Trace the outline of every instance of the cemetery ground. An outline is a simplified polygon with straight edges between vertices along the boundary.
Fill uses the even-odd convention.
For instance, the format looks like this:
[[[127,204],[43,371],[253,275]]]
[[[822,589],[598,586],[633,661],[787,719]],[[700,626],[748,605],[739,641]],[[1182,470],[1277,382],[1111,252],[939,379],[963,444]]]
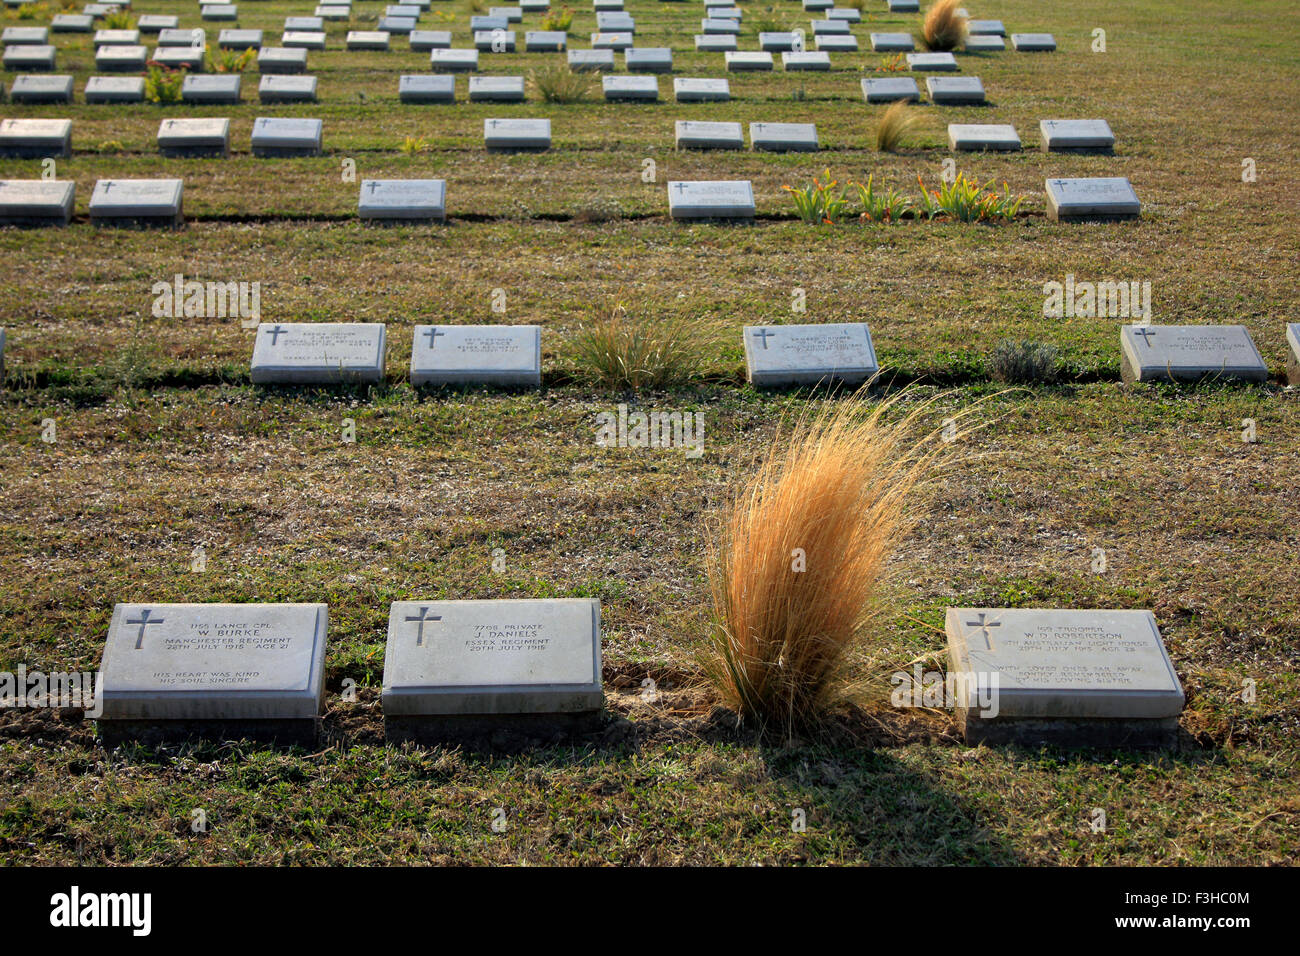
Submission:
[[[859,85],[887,56],[834,53],[831,73],[731,75],[731,103],[676,105],[664,75],[659,104],[398,105],[397,74],[426,71],[426,54],[343,52],[341,25],[329,25],[330,50],[309,55],[322,103],[259,107],[250,71],[240,107],[7,105],[4,115],[72,118],[74,155],[58,168],[78,183],[77,219],[66,229],[1,231],[0,325],[8,329],[0,445],[0,669],[94,670],[115,601],[322,601],[331,607],[324,739],[312,750],[237,743],[101,749],[90,724],[56,713],[0,714],[0,860],[27,863],[805,863],[1294,864],[1300,824],[1295,781],[1300,748],[1300,494],[1300,405],[1278,376],[1299,290],[1294,113],[1300,78],[1286,3],[1004,3],[970,12],[1057,35],[1058,53],[973,56],[994,108],[918,107],[921,127],[900,155],[877,153]],[[936,414],[981,400],[987,424],[926,494],[933,514],[899,550],[888,621],[857,663],[863,693],[820,734],[796,741],[761,740],[719,707],[699,668],[710,625],[702,556],[712,520],[783,422],[821,399],[808,391],[759,393],[743,383],[742,324],[867,321],[890,389],[945,390]],[[1188,696],[1177,750],[1154,752],[965,747],[946,711],[890,707],[891,672],[942,666],[947,606],[1150,608]],[[609,725],[576,743],[456,749],[385,745],[378,703],[388,602],[412,598],[599,597]],[[959,169],[1030,197],[1015,222],[813,226],[797,221],[784,191],[829,167],[840,179],[937,184],[948,122],[1012,122],[1028,142],[1050,116],[1106,117],[1118,137],[1116,156],[958,155]],[[262,316],[273,321],[388,322],[388,380],[371,389],[254,388],[247,378],[252,335],[235,319],[155,318],[150,287],[174,276],[262,283]],[[1275,376],[1266,386],[1121,386],[1117,318],[1043,318],[1044,282],[1151,281],[1155,322],[1246,324]],[[543,327],[542,389],[413,391],[405,381],[413,324],[530,323]],[[613,301],[648,319],[690,323],[703,361],[683,385],[635,393],[594,385],[563,343]],[[101,231],[84,219],[96,177],[182,176],[187,224],[181,231]],[[349,157],[362,177],[446,177],[448,225],[373,229],[354,221],[358,185],[338,175]],[[815,155],[673,152],[674,119],[816,123],[824,149]],[[1042,180],[1054,174],[1129,176],[1144,205],[1135,224],[1055,224],[1043,218]],[[704,413],[704,454],[595,447],[595,416],[620,404]],[[683,226],[667,219],[666,181],[751,178],[760,215],[751,227]],[[720,56],[681,49],[700,7],[630,0],[640,46],[674,45],[675,76],[723,76]],[[1008,336],[1049,342],[1062,350],[1062,380],[1009,392],[990,379],[987,354]],[[233,154],[226,160],[162,160],[154,143],[160,117],[230,116]],[[310,159],[253,159],[246,138],[258,114],[323,118],[326,155]],[[481,150],[487,116],[550,116],[556,145],[544,155],[499,156]],[[273,31],[302,4],[244,2],[239,25]],[[918,20],[870,5],[859,33],[915,29]],[[525,73],[541,54],[485,55],[485,73]],[[769,14],[745,3],[747,50],[760,17],[807,24],[792,2]],[[82,82],[94,64],[88,41],[59,64]],[[0,178],[35,178],[38,160],[0,160]],[[470,5],[450,0],[446,27],[464,34]],[[574,19],[575,48],[596,26],[585,4]],[[1093,28],[1107,29],[1107,53],[1090,53]],[[807,314],[791,313],[793,289],[806,290]],[[196,807],[211,821],[204,835],[189,828]],[[644,158],[656,161],[657,183],[641,181]],[[57,441],[42,442],[42,420],[56,420]],[[207,570],[190,571],[201,543]]]

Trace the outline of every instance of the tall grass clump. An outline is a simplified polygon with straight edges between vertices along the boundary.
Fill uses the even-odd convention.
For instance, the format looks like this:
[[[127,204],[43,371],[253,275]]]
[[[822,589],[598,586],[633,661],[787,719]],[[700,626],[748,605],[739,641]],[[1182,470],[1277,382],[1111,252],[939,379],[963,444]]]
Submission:
[[[557,63],[533,69],[530,74],[530,83],[545,102],[556,103],[574,103],[586,100],[592,93],[594,86],[593,74],[573,70],[563,63]]]
[[[923,22],[921,39],[926,49],[937,52],[952,51],[964,42],[968,26],[967,18],[958,12],[962,0],[937,0],[927,12]]]
[[[895,414],[898,398],[869,407],[863,393],[800,420],[787,435],[778,436],[754,476],[735,499],[712,538],[707,560],[714,618],[712,653],[705,667],[730,707],[769,734],[792,734],[814,726],[832,707],[853,697],[853,682],[847,665],[852,652],[878,640],[891,553],[924,513],[917,492],[949,446],[937,434],[920,426],[932,403],[925,402],[900,418]]]
[[[916,117],[904,101],[900,100],[891,105],[883,114],[876,128],[876,148],[883,152],[896,152],[900,146],[903,138],[916,126]]]
[[[1000,382],[1015,384],[1049,383],[1055,381],[1058,375],[1059,350],[1054,345],[1028,340],[1006,339],[998,343],[988,357],[988,367],[991,377]]]
[[[565,345],[565,357],[577,377],[614,389],[641,389],[671,386],[688,382],[702,370],[708,351],[708,334],[682,316],[633,315],[625,304],[617,303],[596,313],[578,328]]]

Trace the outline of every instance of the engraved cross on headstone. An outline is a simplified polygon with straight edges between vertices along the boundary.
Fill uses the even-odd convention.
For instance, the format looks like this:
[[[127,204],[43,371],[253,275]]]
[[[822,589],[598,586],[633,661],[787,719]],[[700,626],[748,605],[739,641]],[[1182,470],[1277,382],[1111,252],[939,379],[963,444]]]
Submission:
[[[423,334],[429,339],[429,348],[432,349],[436,348],[436,337],[444,335],[446,334],[436,330],[436,327],[432,327]]]
[[[143,609],[139,619],[127,619],[125,623],[131,625],[139,625],[139,629],[135,649],[141,649],[147,626],[154,624],[159,624],[164,623],[164,618],[150,618],[151,610]]]
[[[1145,327],[1140,327],[1134,331],[1134,336],[1141,336],[1149,349],[1151,346],[1150,338],[1157,334],[1149,328]]]
[[[986,613],[980,612],[978,621],[966,621],[967,627],[975,627],[980,629],[986,644],[986,650],[993,651],[996,649],[992,641],[990,628],[1001,626],[999,622],[988,621]]]
[[[426,606],[421,606],[419,616],[408,616],[404,619],[409,622],[418,622],[417,631],[417,646],[421,646],[423,641],[423,628],[426,623],[440,621],[441,615],[428,615],[430,608]]]
[[[272,346],[278,345],[278,337],[281,335],[287,335],[288,330],[277,324],[277,325],[269,329],[264,329],[265,332],[272,335]]]
[[[776,334],[764,328],[752,334],[761,339],[763,344],[763,348],[767,350],[768,346],[767,341],[768,337],[774,337]]]

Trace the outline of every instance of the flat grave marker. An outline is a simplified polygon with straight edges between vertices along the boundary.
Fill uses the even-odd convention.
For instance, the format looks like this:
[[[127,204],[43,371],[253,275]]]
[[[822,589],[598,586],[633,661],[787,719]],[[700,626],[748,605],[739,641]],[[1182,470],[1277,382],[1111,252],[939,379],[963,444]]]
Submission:
[[[672,50],[666,47],[658,48],[645,47],[641,48],[633,47],[624,51],[624,61],[625,69],[630,72],[669,73],[673,71],[673,57]]]
[[[0,156],[19,158],[65,157],[71,155],[71,139],[72,121],[67,119],[10,119],[0,120]]]
[[[677,120],[675,124],[675,144],[678,149],[695,149],[699,150],[722,149],[743,149],[744,141],[741,123],[736,122]]]
[[[454,48],[446,49],[436,48],[431,51],[431,67],[432,71],[451,72],[472,72],[478,70],[479,56],[478,51],[474,49]]]
[[[15,78],[10,89],[10,100],[15,103],[68,103],[72,101],[73,91],[73,77],[69,75],[39,76],[23,75]]]
[[[724,53],[726,70],[732,72],[773,71],[774,67],[774,59],[771,52],[763,51],[741,51]]]
[[[758,122],[750,124],[749,131],[752,148],[756,150],[774,152],[818,152],[819,146],[816,124],[807,123],[766,123]]]
[[[946,613],[950,676],[954,681],[956,719],[967,743],[1011,743],[1109,747],[1167,745],[1173,741],[1186,697],[1163,643],[1153,615],[1146,610],[1108,610],[949,608]]]
[[[321,709],[328,615],[325,604],[123,604],[115,605],[104,650],[99,683],[100,729],[119,739],[157,734],[230,732],[257,736],[268,733],[294,740],[313,737]]]
[[[257,59],[259,72],[263,74],[292,74],[305,73],[307,69],[307,50],[300,48],[264,47],[259,52]]]
[[[525,52],[564,52],[567,47],[567,33],[563,31],[526,31],[525,36]]]
[[[413,30],[408,37],[409,49],[416,52],[427,52],[437,49],[450,49],[452,45],[452,33],[448,31],[422,30]]]
[[[480,76],[470,76],[468,83],[468,97],[470,102],[523,102],[525,98],[525,78],[521,76]]]
[[[301,102],[309,102],[313,103],[317,101],[318,77],[303,75],[267,75],[260,78],[258,89],[259,102],[266,104]]]
[[[1003,37],[991,35],[979,35],[977,36],[968,36],[964,42],[964,50],[968,53],[983,53],[1002,52],[1007,48]]]
[[[92,223],[99,225],[179,226],[183,221],[183,182],[179,179],[102,179],[95,182],[88,209]]]
[[[240,74],[186,75],[183,80],[181,94],[183,102],[190,104],[207,104],[228,105],[241,103],[242,78]]]
[[[600,636],[600,605],[597,599],[506,600],[394,602],[391,607],[384,668],[382,702],[387,727],[394,729],[403,718],[498,715],[535,715],[597,713],[603,708]]]
[[[118,77],[92,76],[87,79],[83,94],[86,104],[135,103],[144,102],[144,77]]]
[[[669,181],[668,188],[670,215],[673,219],[753,219],[756,213],[752,184],[748,181]]]
[[[451,103],[455,101],[455,78],[450,75],[436,75],[418,74],[418,75],[402,75],[399,80],[399,100],[404,103]]]
[[[809,384],[834,381],[857,385],[873,377],[880,370],[868,326],[864,322],[766,326],[744,326],[743,333],[748,379],[755,387]]]
[[[915,79],[910,77],[888,77],[884,78],[864,78],[861,82],[864,99],[869,103],[882,103],[900,101],[915,102],[920,100],[920,92]]]
[[[0,224],[22,226],[67,226],[73,213],[75,197],[75,181],[38,180],[0,180]]]
[[[602,81],[602,89],[605,100],[612,102],[657,102],[659,98],[658,76],[603,76]]]
[[[805,51],[785,52],[781,53],[781,57],[783,69],[788,72],[799,71],[828,71],[832,68],[829,53],[820,51]]]
[[[913,52],[915,48],[915,41],[912,35],[908,33],[873,33],[869,34],[873,52]]]
[[[368,179],[361,182],[358,204],[359,217],[364,220],[409,221],[445,221],[446,180],[440,179],[426,179],[380,180]]]
[[[1113,150],[1115,138],[1106,120],[1060,120],[1053,119],[1039,121],[1042,152],[1067,152],[1111,154]]]
[[[966,76],[958,77],[941,77],[933,76],[926,78],[926,88],[931,101],[938,105],[974,105],[986,103],[985,90],[981,80],[977,77]]]
[[[906,59],[909,69],[914,72],[930,71],[949,72],[958,71],[959,67],[954,55],[949,52],[920,52],[907,54]]]
[[[551,123],[550,119],[528,118],[490,118],[484,120],[484,137],[485,147],[490,151],[545,151],[551,147]]]
[[[264,323],[258,325],[250,370],[250,379],[255,384],[310,384],[329,385],[380,381],[384,378],[386,355],[386,326],[379,323]]]
[[[1052,34],[1038,33],[1020,33],[1010,35],[1014,50],[1021,52],[1048,52],[1056,50],[1056,42]]]
[[[1093,178],[1055,178],[1046,180],[1047,212],[1048,218],[1057,221],[1109,221],[1139,218],[1141,206],[1135,191],[1126,177],[1097,177]]]
[[[730,99],[729,81],[725,79],[701,78],[675,78],[674,83],[674,95],[677,102],[724,102]]]
[[[258,157],[315,156],[322,152],[323,122],[319,119],[287,117],[257,117],[254,122],[250,141],[253,154]]]
[[[54,46],[46,44],[23,44],[6,46],[3,53],[3,68],[8,71],[52,71],[55,67],[56,51]]]
[[[948,138],[950,150],[959,151],[1020,151],[1021,141],[1013,125],[1009,124],[954,124],[948,124]]]
[[[229,155],[229,135],[230,123],[228,118],[171,118],[161,120],[157,136],[157,142],[161,154],[170,157],[225,157]]]
[[[570,69],[576,71],[613,71],[615,64],[614,51],[609,49],[597,50],[571,50],[567,50],[567,62]]]
[[[1233,379],[1251,382],[1265,382],[1268,378],[1268,368],[1244,325],[1125,325],[1121,327],[1122,379],[1127,383],[1151,381],[1195,381],[1207,378]]]
[[[416,325],[413,338],[410,379],[412,385],[450,385],[541,386],[541,328],[535,325],[509,326],[446,326]]]

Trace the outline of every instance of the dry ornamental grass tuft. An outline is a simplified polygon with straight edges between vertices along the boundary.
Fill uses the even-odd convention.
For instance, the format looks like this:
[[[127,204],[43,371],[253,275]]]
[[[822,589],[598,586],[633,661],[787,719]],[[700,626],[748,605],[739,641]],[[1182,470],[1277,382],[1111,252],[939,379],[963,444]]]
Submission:
[[[967,17],[959,12],[961,0],[939,0],[927,10],[922,29],[922,42],[928,50],[938,52],[953,51],[964,41],[968,26]]]
[[[923,515],[916,491],[952,446],[921,426],[934,401],[925,402],[898,418],[893,415],[903,396],[869,406],[864,391],[799,421],[786,438],[777,437],[755,476],[735,500],[711,548],[708,565],[715,620],[712,655],[706,665],[727,703],[771,735],[787,735],[816,724],[830,709],[850,696],[851,681],[845,665],[852,649],[875,639],[889,558],[900,541]]]

